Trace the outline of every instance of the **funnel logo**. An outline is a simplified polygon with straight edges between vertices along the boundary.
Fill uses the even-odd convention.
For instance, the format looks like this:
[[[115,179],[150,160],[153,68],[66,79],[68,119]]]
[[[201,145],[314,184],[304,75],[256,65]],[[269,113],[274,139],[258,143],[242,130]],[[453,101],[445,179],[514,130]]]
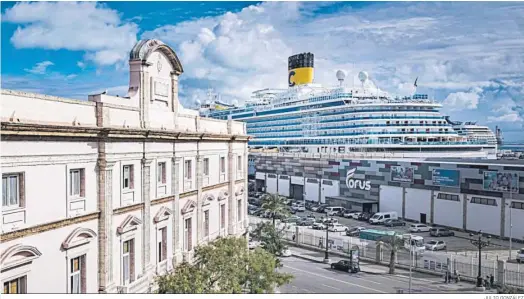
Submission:
[[[353,179],[354,173],[355,175],[356,167],[352,169],[348,170],[346,177],[346,184],[349,189],[359,189],[369,191],[371,188],[371,182],[358,179]]]
[[[292,81],[292,77],[296,74],[295,71],[290,71],[289,74],[288,81],[289,87],[291,87],[295,86],[295,82]]]

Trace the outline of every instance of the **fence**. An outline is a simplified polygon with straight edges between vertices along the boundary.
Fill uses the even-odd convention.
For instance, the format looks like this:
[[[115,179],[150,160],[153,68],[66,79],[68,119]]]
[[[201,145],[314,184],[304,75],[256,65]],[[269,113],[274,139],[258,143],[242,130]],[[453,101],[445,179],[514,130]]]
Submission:
[[[323,249],[327,246],[330,250],[335,251],[341,254],[348,254],[350,249],[358,246],[360,256],[375,261],[386,263],[390,263],[390,250],[385,246],[381,247],[377,247],[377,242],[368,240],[363,240],[356,237],[348,237],[341,233],[329,232],[329,241],[326,245],[326,234],[325,230],[314,231],[313,233],[307,232],[302,228],[287,224],[278,224],[283,229],[283,237],[289,241],[295,242],[301,245],[306,245]],[[437,252],[426,251],[421,255],[417,254],[413,256],[406,250],[402,249],[397,252],[395,264],[409,267],[411,265],[415,270],[422,269],[443,275],[448,269],[452,274],[455,270],[464,278],[474,281],[478,274],[478,256],[471,255],[467,256],[452,254],[444,254]],[[499,265],[497,260],[489,259],[485,259],[483,254],[481,270],[482,277],[493,275],[496,282],[500,282],[513,287],[524,288],[524,274],[517,266],[517,271],[508,270],[505,266],[499,270]],[[258,219],[252,219],[250,225],[253,226],[257,223],[266,220]]]

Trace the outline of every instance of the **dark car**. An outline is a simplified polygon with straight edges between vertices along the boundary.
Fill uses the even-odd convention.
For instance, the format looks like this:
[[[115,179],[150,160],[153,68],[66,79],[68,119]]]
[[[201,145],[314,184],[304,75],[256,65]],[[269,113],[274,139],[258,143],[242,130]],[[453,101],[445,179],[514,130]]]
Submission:
[[[343,208],[342,209],[338,211],[335,215],[336,216],[343,217],[344,214],[346,210],[347,209]]]
[[[445,236],[453,236],[455,235],[454,232],[449,230],[445,228],[431,228],[430,231],[430,236],[438,237]]]
[[[303,218],[295,224],[298,226],[311,226],[315,223],[315,219],[311,218]]]
[[[346,235],[348,236],[357,237],[359,236],[361,231],[367,229],[363,227],[355,227],[357,228],[353,228],[346,231]]]
[[[323,204],[325,205],[321,205],[317,208],[316,212],[320,213],[324,213],[326,207],[327,209],[328,205]]]
[[[339,261],[331,264],[331,269],[340,270],[354,273],[358,272],[358,268],[356,267],[352,267],[350,261],[346,260],[341,260]]]
[[[365,212],[360,215],[359,214],[358,220],[361,221],[367,221],[375,214],[373,213],[374,214],[366,212]]]
[[[402,221],[397,219],[389,219],[385,221],[384,224],[387,227],[392,227],[401,226],[405,226],[405,222]]]

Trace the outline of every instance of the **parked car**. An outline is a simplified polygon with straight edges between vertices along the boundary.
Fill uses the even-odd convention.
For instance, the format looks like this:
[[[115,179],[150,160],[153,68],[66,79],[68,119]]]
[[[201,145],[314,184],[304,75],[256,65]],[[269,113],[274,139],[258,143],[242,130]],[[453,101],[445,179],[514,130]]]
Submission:
[[[322,205],[321,205],[317,208],[316,212],[320,213],[324,213],[326,208],[329,206],[324,204]]]
[[[321,221],[325,224],[329,225],[330,224],[338,223],[338,219],[334,218],[322,218]]]
[[[282,220],[283,223],[296,223],[302,219],[298,216],[291,216],[287,218]]]
[[[386,221],[392,219],[398,219],[397,213],[395,212],[381,212],[379,213],[375,213],[369,220],[370,223],[373,224],[382,224]]]
[[[251,240],[250,242],[249,240],[248,248],[251,249],[255,249],[255,248],[260,246],[261,244],[261,242],[257,241],[255,241]]]
[[[444,241],[440,241],[432,240],[425,244],[425,246],[426,250],[430,250],[434,251],[439,250],[446,250],[447,246],[445,242]]]
[[[373,215],[372,213],[365,212],[361,213],[358,217],[358,220],[363,221],[367,221],[365,222],[369,221],[369,220]]]
[[[354,227],[356,228],[349,229],[346,231],[346,235],[349,236],[359,236],[361,231],[367,229],[364,227]]]
[[[428,226],[424,224],[411,224],[409,230],[411,232],[429,232],[431,228],[431,227]]]
[[[295,205],[297,206],[293,206],[292,209],[293,210],[296,212],[305,212],[305,206],[303,205]]]
[[[349,229],[345,226],[337,223],[333,224],[328,226],[328,230],[332,232],[343,232],[348,230]]]
[[[339,212],[334,215],[342,218],[346,210],[345,208],[342,208]]]
[[[390,220],[386,220],[384,223],[385,226],[388,227],[405,226],[405,222],[402,221],[398,219],[388,219]]]
[[[450,229],[442,228],[431,228],[430,231],[430,235],[435,237],[448,236],[453,236],[455,235],[454,232],[449,230]]]
[[[315,223],[315,219],[314,218],[310,218],[304,217],[299,221],[297,222],[297,226],[311,226]]]
[[[324,230],[326,229],[326,225],[324,223],[320,222],[316,222],[312,225],[312,229],[319,230]]]
[[[253,212],[253,215],[256,216],[261,217],[264,212],[264,209],[260,208],[259,208]]]
[[[327,215],[328,216],[334,216],[338,214],[339,212],[344,210],[344,208],[342,207],[326,207],[324,210],[324,211]]]
[[[346,260],[341,260],[339,261],[331,264],[331,269],[340,270],[350,272],[354,272],[354,273],[358,272],[358,268],[354,267],[352,267],[350,261]]]
[[[291,251],[289,251],[291,250],[287,248],[283,250],[282,251],[280,254],[280,256],[284,257],[288,257],[292,255]]]
[[[521,249],[517,251],[516,260],[518,264],[519,262],[519,264],[524,261],[524,248],[521,248]]]
[[[360,213],[359,211],[351,210],[346,210],[345,212],[344,210],[343,217],[346,218],[354,218],[353,216],[356,214]]]

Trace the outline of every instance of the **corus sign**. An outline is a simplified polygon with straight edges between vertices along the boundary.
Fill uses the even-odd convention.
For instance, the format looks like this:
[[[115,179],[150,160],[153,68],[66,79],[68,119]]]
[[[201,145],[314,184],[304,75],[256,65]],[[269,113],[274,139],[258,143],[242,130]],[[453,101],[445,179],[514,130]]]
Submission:
[[[348,170],[346,177],[346,184],[349,189],[359,189],[369,191],[371,188],[371,182],[358,179],[353,179],[354,174],[356,170],[356,167],[352,169]]]

